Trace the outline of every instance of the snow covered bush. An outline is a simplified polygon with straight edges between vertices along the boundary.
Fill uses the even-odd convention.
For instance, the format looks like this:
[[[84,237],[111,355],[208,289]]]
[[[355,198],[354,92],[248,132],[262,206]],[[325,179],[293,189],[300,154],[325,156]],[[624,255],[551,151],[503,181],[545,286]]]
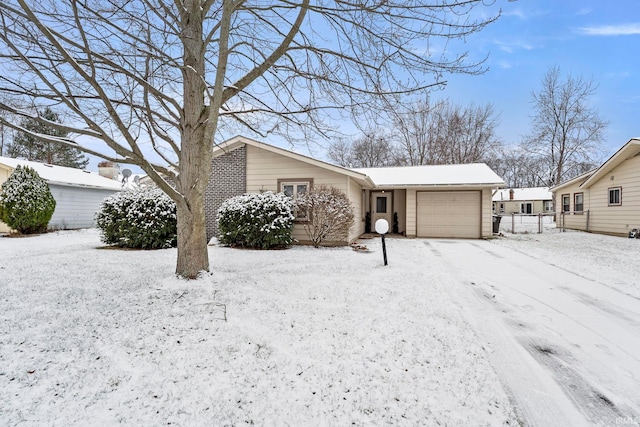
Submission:
[[[304,224],[304,228],[314,247],[319,247],[323,242],[330,241],[345,241],[348,237],[348,232],[354,221],[354,217],[349,199],[342,191],[333,187],[321,186],[313,187],[306,193],[299,195],[297,199],[297,205],[299,209],[303,209],[307,211],[309,216],[308,222]]]
[[[156,249],[167,248],[176,246],[177,240],[177,219],[175,202],[158,188],[153,187],[119,192],[104,199],[99,210],[96,215],[96,223],[101,232],[101,239],[104,243],[121,247],[145,249]]]
[[[294,205],[292,199],[283,193],[264,192],[260,194],[247,194],[233,197],[225,201],[218,210],[217,218],[220,242],[227,245],[235,245],[253,248],[268,249],[274,247],[291,245],[293,241],[292,235],[294,218],[293,211]]]
[[[0,219],[13,229],[23,234],[31,234],[45,232],[55,209],[56,202],[45,180],[41,178],[34,169],[18,165],[13,172],[2,185],[0,192]]]

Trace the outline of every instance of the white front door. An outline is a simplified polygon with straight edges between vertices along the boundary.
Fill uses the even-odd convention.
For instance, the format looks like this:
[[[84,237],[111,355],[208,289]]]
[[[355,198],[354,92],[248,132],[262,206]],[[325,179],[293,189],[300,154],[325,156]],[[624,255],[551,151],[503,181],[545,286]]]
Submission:
[[[390,233],[393,228],[393,221],[392,192],[371,192],[371,213],[372,211],[371,220],[371,227],[372,231],[375,231],[375,224],[378,219],[386,219],[389,224]]]

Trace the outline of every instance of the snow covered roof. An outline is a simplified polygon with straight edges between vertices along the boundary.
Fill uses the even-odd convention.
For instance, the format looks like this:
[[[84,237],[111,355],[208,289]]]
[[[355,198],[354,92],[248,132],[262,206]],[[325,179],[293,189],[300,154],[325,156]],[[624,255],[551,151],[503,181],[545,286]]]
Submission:
[[[67,186],[96,188],[118,190],[122,190],[122,185],[120,182],[101,176],[97,173],[79,169],[47,164],[19,159],[4,157],[0,157],[0,163],[14,169],[19,165],[24,166],[28,166],[36,171],[38,175],[51,184]]]
[[[501,187],[505,185],[504,181],[490,168],[485,163],[475,163],[471,164],[445,165],[407,166],[399,167],[357,168],[352,170],[368,175],[378,187],[423,186],[462,186],[466,185],[477,186],[497,186]]]
[[[552,193],[550,192],[548,187],[534,187],[530,188],[519,188],[498,190],[493,196],[492,201],[510,201],[510,190],[514,191],[513,199],[511,200],[518,201],[547,200],[552,200]]]

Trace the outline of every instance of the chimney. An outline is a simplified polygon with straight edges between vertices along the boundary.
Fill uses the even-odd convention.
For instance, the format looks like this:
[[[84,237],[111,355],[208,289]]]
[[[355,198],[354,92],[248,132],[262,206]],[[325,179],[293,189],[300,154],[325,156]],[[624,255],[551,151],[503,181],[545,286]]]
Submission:
[[[515,193],[514,189],[510,189],[509,192],[509,200],[513,200],[514,198],[514,193]]]
[[[101,161],[98,165],[98,171],[99,175],[109,179],[116,180],[118,179],[119,169],[117,165],[111,162],[107,161]]]

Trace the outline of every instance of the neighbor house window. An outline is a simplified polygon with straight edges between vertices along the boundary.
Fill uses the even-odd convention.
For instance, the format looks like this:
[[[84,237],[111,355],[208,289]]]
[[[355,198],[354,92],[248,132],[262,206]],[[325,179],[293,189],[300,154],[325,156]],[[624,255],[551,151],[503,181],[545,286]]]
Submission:
[[[609,188],[608,191],[609,202],[608,203],[609,206],[616,206],[621,205],[621,187],[616,187],[614,188]]]
[[[499,213],[500,211],[500,213],[504,213],[505,211],[505,205],[504,203],[500,203]]]
[[[554,208],[553,203],[553,201],[544,201],[544,208],[545,212],[553,212]]]
[[[524,202],[526,203],[521,203],[520,208],[520,213],[525,214],[532,214],[533,209],[532,208],[532,203],[530,202]]]
[[[387,213],[387,197],[383,196],[381,197],[377,197],[376,200],[376,213]]]
[[[570,197],[567,193],[566,195],[562,195],[562,212],[569,212],[570,210]]]
[[[280,191],[290,197],[295,198],[302,194],[307,193],[312,184],[312,180],[308,179],[303,180],[299,180],[291,181],[279,180],[279,185]],[[300,209],[295,209],[294,214],[297,221],[303,221],[308,220],[308,214],[306,210]]]
[[[577,193],[575,194],[574,195],[574,208],[577,214],[578,213],[582,213],[583,211],[584,206],[583,193]]]

